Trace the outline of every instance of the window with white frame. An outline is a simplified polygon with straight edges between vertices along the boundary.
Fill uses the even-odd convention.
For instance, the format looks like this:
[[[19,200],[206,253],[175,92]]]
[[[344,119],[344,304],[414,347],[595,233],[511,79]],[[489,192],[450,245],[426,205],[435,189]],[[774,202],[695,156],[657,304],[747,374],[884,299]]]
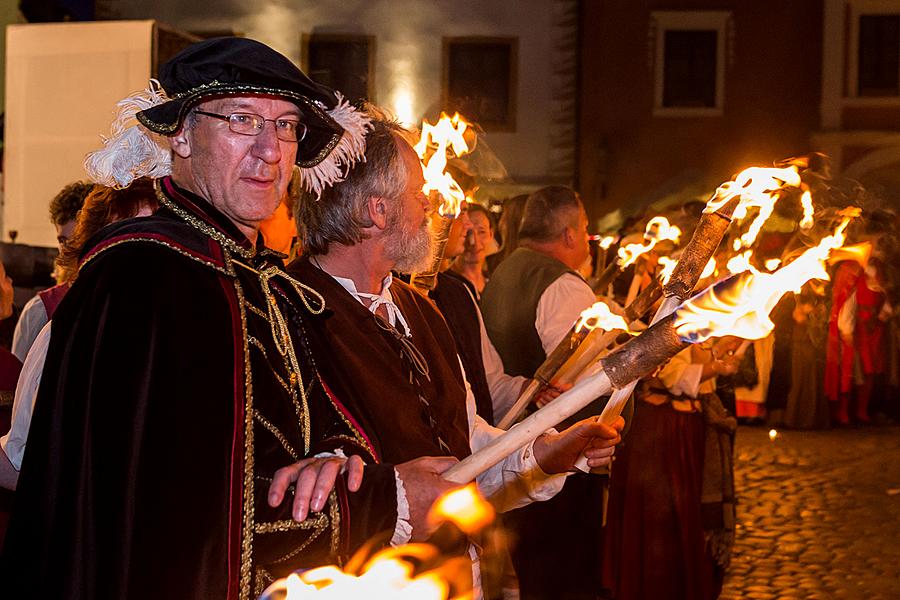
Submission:
[[[654,80],[654,104],[653,115],[658,116],[719,116],[723,113],[724,99],[724,82],[730,17],[732,13],[725,11],[652,11],[651,15],[650,40],[653,56]]]
[[[850,40],[848,61],[847,98],[868,99],[863,101],[869,101],[880,98],[895,101],[900,98],[900,7],[896,1],[869,0],[852,0],[849,4],[849,22]]]

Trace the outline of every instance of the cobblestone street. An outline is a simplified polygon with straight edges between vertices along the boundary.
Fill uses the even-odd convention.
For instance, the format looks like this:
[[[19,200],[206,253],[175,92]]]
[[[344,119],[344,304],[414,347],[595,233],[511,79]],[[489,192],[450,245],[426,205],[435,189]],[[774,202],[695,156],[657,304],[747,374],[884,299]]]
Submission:
[[[777,439],[770,441],[767,428],[740,427],[735,450],[738,525],[735,552],[721,599],[900,599],[900,427],[890,427],[808,432],[779,430]]]

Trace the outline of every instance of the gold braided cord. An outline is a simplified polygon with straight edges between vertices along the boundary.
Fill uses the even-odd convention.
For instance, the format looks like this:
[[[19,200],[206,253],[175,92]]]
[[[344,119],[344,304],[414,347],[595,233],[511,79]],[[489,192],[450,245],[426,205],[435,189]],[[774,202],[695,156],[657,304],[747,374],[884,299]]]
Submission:
[[[154,180],[154,187],[157,198],[160,204],[170,210],[187,223],[211,238],[217,241],[229,250],[239,255],[248,260],[253,258],[255,254],[255,250],[249,250],[243,247],[230,237],[225,235],[215,228],[203,222],[192,215],[175,203],[171,201],[161,188],[160,179]]]

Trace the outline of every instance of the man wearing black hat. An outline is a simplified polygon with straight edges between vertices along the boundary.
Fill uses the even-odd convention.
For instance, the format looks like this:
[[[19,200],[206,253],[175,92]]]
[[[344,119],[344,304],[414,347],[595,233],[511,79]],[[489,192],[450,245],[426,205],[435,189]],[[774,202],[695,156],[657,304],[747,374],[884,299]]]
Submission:
[[[21,471],[16,504],[0,562],[2,592],[10,597],[168,599],[254,599],[272,579],[295,569],[340,560],[374,533],[394,531],[398,519],[395,467],[380,464],[366,432],[321,381],[305,337],[305,327],[325,309],[320,294],[281,271],[281,256],[265,247],[257,226],[278,207],[295,164],[308,191],[319,193],[362,155],[367,119],[330,90],[311,81],[286,58],[252,39],[220,38],[193,45],[162,67],[160,84],[123,101],[105,148],[89,156],[84,166],[96,182],[124,188],[136,177],[153,176],[160,209],[154,216],[125,220],[102,229],[85,247],[78,278],[54,316],[54,330]],[[450,487],[437,475],[447,458],[396,466],[396,472],[418,489],[408,509],[415,520],[436,493]],[[312,497],[311,505],[279,501],[283,488],[270,497],[270,483],[281,468],[323,451],[333,458],[308,459],[297,497]],[[352,458],[350,481],[336,476],[344,453],[361,455],[369,464],[362,479],[360,458]]]

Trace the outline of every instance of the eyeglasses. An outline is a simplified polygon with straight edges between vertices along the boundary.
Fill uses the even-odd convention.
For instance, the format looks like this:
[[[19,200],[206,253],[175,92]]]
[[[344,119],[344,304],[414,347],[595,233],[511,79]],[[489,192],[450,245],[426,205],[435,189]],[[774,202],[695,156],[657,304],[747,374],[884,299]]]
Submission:
[[[194,113],[219,119],[228,123],[230,131],[242,135],[257,136],[264,130],[266,122],[273,122],[277,138],[283,141],[294,142],[302,141],[306,136],[308,129],[306,125],[294,119],[283,118],[273,119],[266,119],[260,115],[240,112],[227,115],[212,113],[195,109]]]

